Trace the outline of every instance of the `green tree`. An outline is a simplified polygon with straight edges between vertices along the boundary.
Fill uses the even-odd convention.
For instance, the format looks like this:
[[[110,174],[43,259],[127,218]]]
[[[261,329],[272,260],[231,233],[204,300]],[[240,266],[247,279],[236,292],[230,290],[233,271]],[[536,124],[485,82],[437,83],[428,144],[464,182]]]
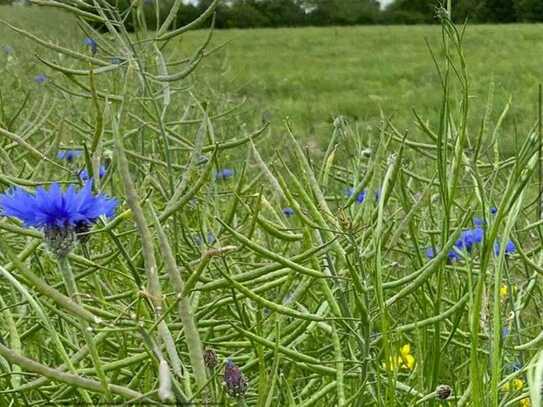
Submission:
[[[517,21],[516,17],[516,13],[513,0],[484,0],[484,7],[482,7],[480,15],[482,21],[489,22],[504,23],[508,23]]]
[[[452,16],[454,20],[458,23],[464,23],[465,21],[472,22],[486,22],[483,15],[486,11],[485,0],[461,0],[454,5]]]
[[[539,22],[543,21],[543,0],[514,0],[514,7],[517,19],[517,21],[530,22]]]
[[[373,23],[377,22],[379,13],[379,3],[375,0],[360,0],[356,1],[344,0],[306,0],[304,3],[305,8],[309,11],[309,20],[311,24],[318,25],[349,25],[365,23]]]
[[[231,13],[231,7],[227,6],[224,1],[220,1],[218,5],[215,10],[215,28],[228,28],[228,21],[230,17]],[[204,12],[213,2],[213,0],[199,0],[199,1],[196,7],[198,12],[198,15]]]
[[[258,0],[255,4],[261,13],[265,15],[268,20],[270,25],[274,27],[287,26],[298,26],[306,24],[306,14],[301,2],[296,0]]]
[[[443,5],[443,2],[438,0],[397,0],[387,8],[385,12],[385,21],[394,24],[428,24],[435,23],[438,21],[435,17],[437,8]]]
[[[237,0],[230,6],[226,23],[226,27],[231,28],[237,27],[238,28],[243,28],[266,27],[271,25],[271,23],[267,16],[259,9],[259,6],[256,0]]]
[[[185,25],[196,19],[201,14],[199,8],[192,4],[185,4],[180,7],[178,14],[177,12],[176,25],[179,26]]]

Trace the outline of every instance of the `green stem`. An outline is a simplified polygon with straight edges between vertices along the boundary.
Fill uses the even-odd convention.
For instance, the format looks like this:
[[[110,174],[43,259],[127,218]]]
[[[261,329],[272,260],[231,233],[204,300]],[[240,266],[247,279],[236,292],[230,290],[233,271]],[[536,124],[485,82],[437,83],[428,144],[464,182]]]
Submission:
[[[87,320],[83,318],[79,317],[80,328],[83,334],[86,343],[88,347],[99,378],[105,393],[106,399],[111,400],[111,394],[107,379],[95,344],[94,339],[90,332],[91,328]],[[61,257],[58,259],[59,267],[64,279],[67,292],[70,298],[79,305],[83,304],[77,290],[76,280],[75,279],[69,262],[67,257]]]
[[[82,377],[76,374],[68,373],[51,368],[19,354],[4,345],[0,344],[0,356],[4,357],[9,362],[17,365],[26,370],[37,374],[37,375],[74,386],[78,388],[86,389],[95,392],[100,392],[104,391],[103,387],[97,381]],[[111,391],[116,394],[128,399],[136,399],[145,401],[151,403],[152,401],[143,394],[123,386],[115,385],[111,385]]]
[[[237,403],[238,407],[247,407],[247,404],[244,398],[239,398],[238,400],[237,398]]]

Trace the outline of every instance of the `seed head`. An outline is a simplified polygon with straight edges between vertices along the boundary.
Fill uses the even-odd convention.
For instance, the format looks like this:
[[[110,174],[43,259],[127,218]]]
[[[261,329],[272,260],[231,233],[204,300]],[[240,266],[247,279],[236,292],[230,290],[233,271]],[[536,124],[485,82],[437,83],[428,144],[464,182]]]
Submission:
[[[216,367],[218,363],[218,358],[216,352],[212,349],[205,349],[203,354],[205,366],[210,369],[212,369]]]
[[[435,392],[436,393],[436,397],[440,400],[446,400],[451,396],[453,391],[451,387],[448,385],[438,385]]]
[[[373,152],[371,148],[367,148],[363,150],[362,151],[361,153],[364,158],[370,158],[372,154],[372,152]]]

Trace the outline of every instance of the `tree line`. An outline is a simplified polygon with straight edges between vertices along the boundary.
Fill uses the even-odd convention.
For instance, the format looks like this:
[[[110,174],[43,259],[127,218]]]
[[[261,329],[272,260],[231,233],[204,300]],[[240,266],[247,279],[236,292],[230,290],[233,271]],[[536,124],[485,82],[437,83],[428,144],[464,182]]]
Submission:
[[[431,24],[440,22],[436,17],[438,8],[442,5],[442,0],[396,0],[383,10],[377,0],[230,0],[221,2],[216,11],[216,28],[243,28],[266,27],[355,25],[374,24]],[[456,22],[489,23],[543,22],[543,0],[453,0],[453,18]],[[183,6],[178,15],[178,24],[185,24],[193,19],[209,6],[213,0],[199,0],[198,4],[188,4]],[[168,0],[159,0],[166,14]],[[147,7],[151,7],[156,0],[147,0]]]
[[[216,10],[216,28],[244,28],[267,27],[351,25],[378,24],[428,24],[437,23],[436,11],[444,0],[396,0],[385,9],[381,8],[378,0],[222,0]],[[488,23],[543,22],[543,0],[453,0],[453,19],[457,22]],[[147,24],[153,26],[163,21],[175,0],[140,0]],[[186,24],[194,19],[208,7],[214,0],[197,0],[196,4],[183,4],[180,8],[174,24],[178,26]],[[135,4],[133,0],[107,0],[124,12]],[[8,0],[0,0],[0,4],[11,2]],[[130,24],[131,20],[125,19]]]

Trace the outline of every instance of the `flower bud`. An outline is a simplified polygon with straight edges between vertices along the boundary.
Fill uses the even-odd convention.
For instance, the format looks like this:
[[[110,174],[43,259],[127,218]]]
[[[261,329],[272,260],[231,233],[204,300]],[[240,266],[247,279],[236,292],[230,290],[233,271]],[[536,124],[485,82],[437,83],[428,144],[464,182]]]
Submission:
[[[231,397],[238,398],[243,398],[248,388],[248,381],[239,368],[229,358],[226,363],[224,374],[224,382],[226,390]]]
[[[48,227],[44,229],[44,234],[47,247],[54,255],[60,258],[65,257],[69,254],[74,247],[76,243],[76,236],[73,228]]]

